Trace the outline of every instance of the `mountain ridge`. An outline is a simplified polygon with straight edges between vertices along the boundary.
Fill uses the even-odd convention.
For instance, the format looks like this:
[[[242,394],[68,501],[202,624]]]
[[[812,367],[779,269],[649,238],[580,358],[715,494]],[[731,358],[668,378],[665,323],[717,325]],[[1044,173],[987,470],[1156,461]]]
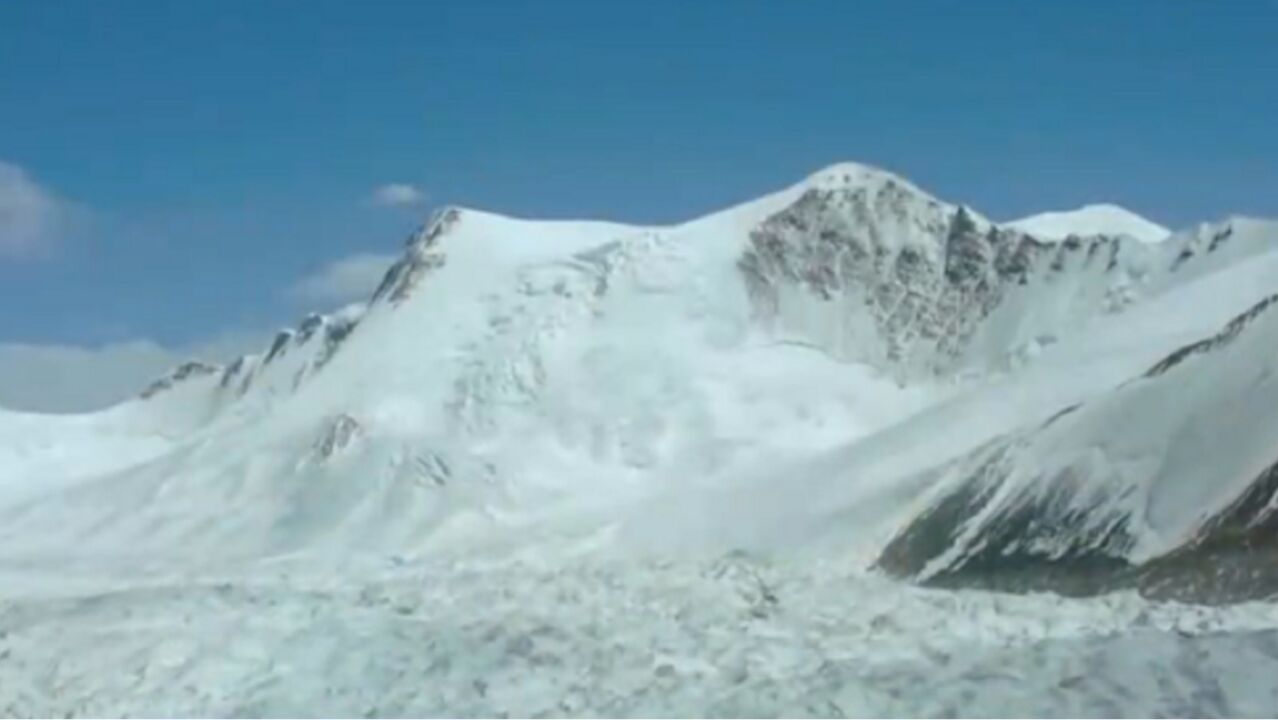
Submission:
[[[942,212],[953,213],[962,209],[982,231],[994,227],[1017,229],[1013,223],[996,224],[969,207],[944,202],[895,173],[871,166],[852,162],[840,162],[821,168],[782,190],[742,202],[677,224],[653,226],[630,225],[598,220],[562,220],[509,217],[488,211],[458,206],[441,207],[421,228],[406,238],[404,255],[388,270],[387,275],[370,300],[373,304],[395,289],[388,287],[394,273],[402,272],[415,277],[444,262],[447,255],[448,227],[463,217],[492,226],[509,226],[507,234],[516,237],[527,228],[542,237],[550,237],[558,227],[575,232],[588,226],[613,237],[635,236],[647,233],[676,233],[705,224],[740,218],[736,223],[751,232],[755,225],[799,202],[805,194],[841,192],[882,193],[887,188],[898,188],[901,196],[914,198],[921,206],[933,205]],[[1070,243],[1066,238],[1052,239],[1025,233],[1040,244],[1055,247]],[[494,248],[494,256],[528,251],[506,246]],[[242,366],[253,362],[253,355],[234,361]],[[256,357],[270,356],[269,347]],[[394,292],[405,293],[406,289],[401,287]],[[411,285],[412,278],[401,278]],[[280,332],[296,332],[295,328]],[[277,334],[276,342],[284,342]]]
[[[884,503],[878,482],[930,487],[950,464],[1001,436],[1028,432],[1068,407],[1106,396],[1181,347],[1204,338],[1263,294],[1277,224],[1236,219],[1193,227],[1155,245],[1127,236],[1072,236],[1052,242],[991,221],[969,207],[942,201],[894,174],[855,164],[837,164],[774,193],[676,225],[647,227],[590,221],[532,221],[461,208],[442,208],[414,234],[369,300],[329,315],[309,315],[261,351],[222,367],[182,366],[138,399],[97,414],[52,422],[13,419],[15,437],[28,437],[11,456],[10,475],[36,495],[1,511],[0,539],[50,552],[66,544],[64,533],[86,533],[99,552],[145,547],[158,561],[192,542],[214,557],[245,558],[313,551],[453,552],[478,538],[501,546],[515,529],[556,534],[562,513],[587,526],[668,497],[696,508],[686,485],[732,494],[781,473],[843,478],[842,471],[788,471],[789,463],[846,456],[844,466],[873,463],[861,478],[812,490],[850,508],[847,491]],[[895,498],[861,537],[846,541],[865,557],[886,538],[881,521],[908,523],[914,504]],[[713,547],[741,531],[703,521],[676,535]],[[814,511],[778,498],[768,525],[780,529]],[[922,466],[899,466],[876,453],[900,440]],[[965,418],[978,420],[944,442],[920,429]],[[237,510],[230,526],[209,521],[204,513],[229,502]],[[132,499],[130,513],[106,512],[103,498]],[[69,444],[30,452],[63,433]],[[56,476],[43,495],[32,478]],[[653,542],[641,532],[620,546]],[[118,442],[117,460],[101,457]]]

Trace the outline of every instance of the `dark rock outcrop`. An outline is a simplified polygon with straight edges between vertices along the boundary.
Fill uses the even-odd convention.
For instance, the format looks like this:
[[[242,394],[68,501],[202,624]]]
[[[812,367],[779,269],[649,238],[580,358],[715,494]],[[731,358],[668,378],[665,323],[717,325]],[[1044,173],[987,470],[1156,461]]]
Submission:
[[[147,399],[171,388],[180,383],[189,379],[218,373],[222,369],[218,366],[196,361],[190,361],[180,365],[167,375],[151,383],[140,394],[140,398]]]

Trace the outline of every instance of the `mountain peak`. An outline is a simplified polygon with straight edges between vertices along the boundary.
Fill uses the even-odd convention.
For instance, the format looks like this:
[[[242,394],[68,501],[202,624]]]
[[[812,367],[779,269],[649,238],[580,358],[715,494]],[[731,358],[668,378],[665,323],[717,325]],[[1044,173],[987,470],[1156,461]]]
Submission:
[[[807,177],[804,184],[813,187],[824,189],[869,188],[878,188],[893,185],[905,188],[923,195],[929,195],[901,176],[887,170],[873,166],[849,161],[837,163],[818,170]]]
[[[1170,230],[1120,206],[1106,203],[1086,204],[1070,211],[1055,211],[1042,213],[1007,222],[1006,226],[1046,239],[1059,240],[1071,235],[1126,235],[1147,243],[1159,242],[1170,235]]]

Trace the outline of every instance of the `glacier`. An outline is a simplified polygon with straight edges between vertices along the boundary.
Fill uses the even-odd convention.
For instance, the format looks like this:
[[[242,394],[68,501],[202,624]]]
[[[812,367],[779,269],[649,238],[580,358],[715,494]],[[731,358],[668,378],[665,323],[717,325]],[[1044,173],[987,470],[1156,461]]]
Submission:
[[[368,301],[304,319],[261,351],[223,366],[188,362],[116,407],[76,417],[0,411],[0,710],[5,715],[640,715],[1087,715],[1268,715],[1277,704],[1278,628],[1273,533],[1278,524],[1278,301],[1278,222],[1236,216],[1172,232],[1114,208],[1001,224],[879,168],[844,162],[761,198],[671,227],[519,219],[468,208],[444,207],[412,236]]]

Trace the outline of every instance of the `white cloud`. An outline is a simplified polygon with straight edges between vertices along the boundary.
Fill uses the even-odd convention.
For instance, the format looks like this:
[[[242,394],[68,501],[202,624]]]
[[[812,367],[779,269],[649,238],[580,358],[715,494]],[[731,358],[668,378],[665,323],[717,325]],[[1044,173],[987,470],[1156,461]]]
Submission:
[[[370,197],[370,201],[373,205],[381,207],[400,207],[418,205],[425,200],[425,193],[414,185],[399,183],[389,183],[375,189]]]
[[[101,409],[134,396],[145,387],[180,364],[193,359],[222,364],[244,353],[263,351],[269,341],[270,332],[230,332],[184,347],[167,347],[150,340],[139,339],[96,345],[61,345],[0,342],[0,409],[63,413]],[[358,254],[332,262],[296,283],[287,291],[288,299],[317,309],[369,298],[397,256],[376,254]]]
[[[174,354],[180,355],[179,362],[192,359],[216,363],[226,363],[244,354],[262,352],[274,334],[269,330],[235,330],[225,332],[190,346]]]
[[[397,257],[393,255],[368,253],[354,255],[332,262],[310,275],[303,278],[288,289],[287,294],[290,299],[302,303],[325,304],[340,304],[357,300],[365,300],[373,293],[389,267]]]
[[[0,161],[0,259],[9,258],[29,257],[47,252],[64,223],[66,208],[52,193],[39,185],[20,167]]]
[[[90,348],[72,346],[9,344],[0,345],[0,406],[13,409],[46,412],[73,412],[105,407],[141,390],[148,382],[166,372],[173,364],[173,356],[154,343],[135,341]]]
[[[193,359],[215,362],[225,362],[240,354],[260,350],[266,341],[263,333],[229,333],[184,349],[165,348],[149,340],[134,340],[107,344],[95,347],[67,345],[43,345],[16,343],[0,343],[0,408],[38,412],[80,412],[104,408],[133,396],[181,363]]]

